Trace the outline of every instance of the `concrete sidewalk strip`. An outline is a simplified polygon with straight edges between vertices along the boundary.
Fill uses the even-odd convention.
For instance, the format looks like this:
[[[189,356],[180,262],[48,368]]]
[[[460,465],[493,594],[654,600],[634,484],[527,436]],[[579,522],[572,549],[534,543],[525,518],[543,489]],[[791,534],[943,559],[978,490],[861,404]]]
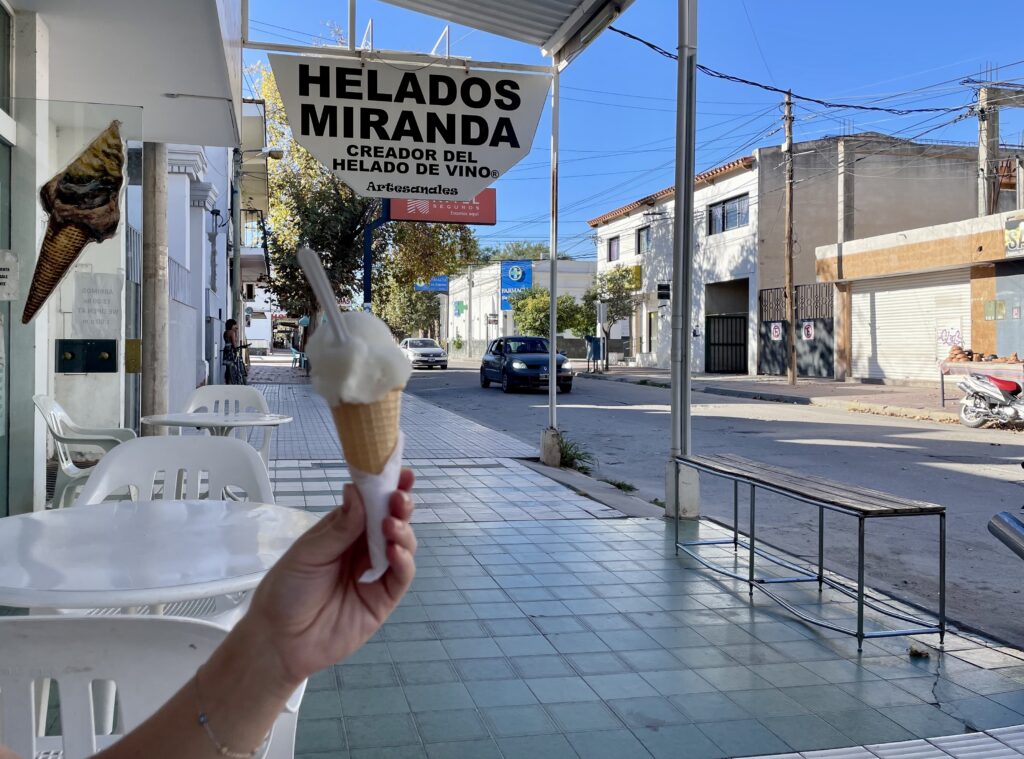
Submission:
[[[701,375],[692,378],[692,392],[771,402],[810,405],[847,411],[951,423],[958,423],[957,392],[954,383],[947,384],[947,403],[944,409],[939,402],[937,388],[847,383],[839,383],[828,380],[801,379],[796,386],[787,386],[781,378],[758,376],[717,377]],[[667,388],[671,387],[668,370],[623,368],[618,367],[602,373],[588,372],[576,374],[582,378]]]

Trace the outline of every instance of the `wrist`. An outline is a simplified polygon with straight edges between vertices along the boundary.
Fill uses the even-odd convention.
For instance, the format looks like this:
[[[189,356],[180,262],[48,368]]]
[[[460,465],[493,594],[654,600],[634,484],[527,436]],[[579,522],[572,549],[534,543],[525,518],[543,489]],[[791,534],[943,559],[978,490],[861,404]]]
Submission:
[[[304,679],[290,672],[268,632],[253,622],[248,615],[235,626],[204,668],[214,676],[223,677],[239,686],[238,690],[262,693],[285,702]]]

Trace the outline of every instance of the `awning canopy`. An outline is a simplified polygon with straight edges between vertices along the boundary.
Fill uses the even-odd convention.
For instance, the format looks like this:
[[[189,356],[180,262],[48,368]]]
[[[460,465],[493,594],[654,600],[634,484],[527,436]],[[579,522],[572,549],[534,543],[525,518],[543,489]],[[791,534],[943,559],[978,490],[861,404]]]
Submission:
[[[144,134],[130,136],[148,141],[194,145],[233,146],[239,143],[241,95],[241,11],[237,0],[175,0],[171,3],[131,0],[17,0],[17,10],[39,12],[49,31],[49,94],[50,100],[135,106],[143,107]]]
[[[387,3],[539,47],[545,55],[556,55],[561,59],[567,59],[581,50],[634,1],[632,0],[496,0],[383,0]]]

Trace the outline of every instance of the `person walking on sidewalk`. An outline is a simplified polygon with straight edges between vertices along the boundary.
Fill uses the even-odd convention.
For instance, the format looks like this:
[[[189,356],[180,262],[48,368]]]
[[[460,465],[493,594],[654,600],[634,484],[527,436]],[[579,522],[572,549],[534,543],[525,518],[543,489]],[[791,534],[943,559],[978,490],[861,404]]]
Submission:
[[[247,384],[247,374],[241,350],[246,346],[239,345],[239,333],[237,321],[230,318],[226,323],[226,328],[223,335],[224,341],[222,352],[222,359],[224,367],[225,384],[232,384],[243,385]]]

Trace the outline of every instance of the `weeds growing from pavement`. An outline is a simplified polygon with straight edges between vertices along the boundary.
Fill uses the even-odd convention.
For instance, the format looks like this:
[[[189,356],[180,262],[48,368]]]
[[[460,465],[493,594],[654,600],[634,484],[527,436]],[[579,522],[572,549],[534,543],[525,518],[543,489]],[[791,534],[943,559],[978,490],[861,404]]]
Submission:
[[[560,455],[560,466],[578,471],[584,474],[590,474],[593,470],[594,456],[579,443],[571,440],[563,435],[559,435],[558,440]]]
[[[625,481],[612,479],[604,479],[603,481],[626,493],[631,493],[636,491],[637,487],[630,483]]]

